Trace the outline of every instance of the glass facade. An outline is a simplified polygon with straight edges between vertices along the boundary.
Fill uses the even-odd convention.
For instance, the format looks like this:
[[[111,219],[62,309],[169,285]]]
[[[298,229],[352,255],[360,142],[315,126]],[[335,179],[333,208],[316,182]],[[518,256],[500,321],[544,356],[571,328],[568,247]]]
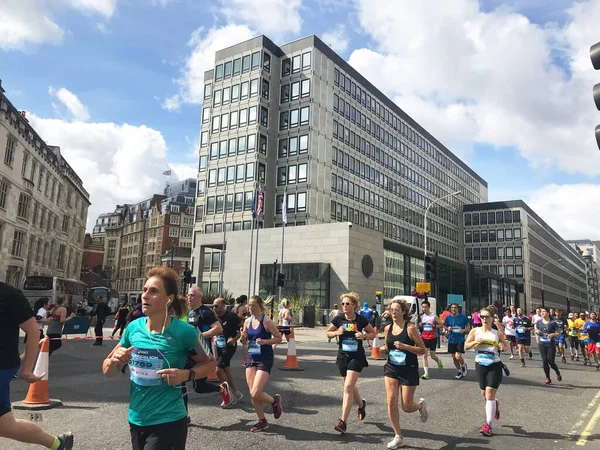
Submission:
[[[315,302],[318,308],[329,308],[330,278],[330,265],[325,263],[293,263],[289,264],[283,264],[283,272],[285,275],[285,284],[282,290],[282,297],[293,298],[303,301],[308,301]],[[274,278],[279,270],[280,266],[271,264],[260,264],[259,294],[263,299],[269,296],[277,294],[277,287],[274,287]]]

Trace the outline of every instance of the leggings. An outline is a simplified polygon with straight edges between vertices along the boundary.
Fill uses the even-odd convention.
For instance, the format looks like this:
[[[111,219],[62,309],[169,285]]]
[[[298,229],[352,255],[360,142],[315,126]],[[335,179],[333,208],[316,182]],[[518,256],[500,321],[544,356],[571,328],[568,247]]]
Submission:
[[[560,372],[555,362],[556,348],[554,345],[547,346],[545,345],[538,345],[539,352],[542,359],[544,372],[546,376],[546,378],[550,378],[550,366],[554,370],[557,375],[561,373]]]

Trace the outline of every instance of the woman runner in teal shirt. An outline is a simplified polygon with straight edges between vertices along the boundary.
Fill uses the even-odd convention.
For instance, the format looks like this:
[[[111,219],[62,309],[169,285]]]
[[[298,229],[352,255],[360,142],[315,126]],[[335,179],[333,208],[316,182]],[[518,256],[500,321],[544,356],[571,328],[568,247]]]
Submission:
[[[187,415],[183,400],[182,383],[208,376],[215,371],[215,361],[211,359],[202,339],[198,339],[198,330],[168,314],[170,308],[178,317],[186,306],[178,297],[179,276],[172,269],[165,267],[155,267],[148,272],[142,296],[142,311],[146,316],[129,324],[121,340],[105,360],[103,364],[103,371],[106,377],[117,375],[123,364],[128,364],[130,371],[130,403],[128,416],[133,450],[185,450],[187,436]],[[184,370],[185,357],[190,353],[198,364],[193,369]]]

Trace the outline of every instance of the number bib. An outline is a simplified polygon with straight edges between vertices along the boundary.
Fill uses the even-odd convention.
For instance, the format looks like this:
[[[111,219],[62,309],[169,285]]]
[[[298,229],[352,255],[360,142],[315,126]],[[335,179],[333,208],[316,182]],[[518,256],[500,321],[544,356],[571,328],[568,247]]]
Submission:
[[[452,328],[452,332],[455,333],[459,334],[461,332],[462,328],[459,326],[453,326]]]
[[[248,344],[248,354],[253,355],[260,355],[261,353],[261,345],[258,344],[254,342]]]
[[[518,326],[516,330],[518,334],[522,335],[526,333],[526,331],[524,327],[522,326]]]
[[[342,351],[347,352],[357,352],[358,350],[358,340],[350,338],[349,338],[342,340]]]
[[[406,353],[402,351],[398,350],[393,350],[389,352],[389,360],[392,365],[399,366],[405,366],[406,364]]]
[[[227,347],[227,342],[224,335],[219,335],[217,336],[216,337],[216,342],[217,348],[218,348],[222,349]]]
[[[477,353],[475,360],[475,362],[481,365],[488,366],[492,365],[495,361],[495,353],[493,352],[482,351]]]
[[[551,339],[546,335],[543,335],[539,336],[539,342],[544,343],[550,343],[551,341]]]
[[[130,375],[130,380],[141,386],[157,386],[161,384],[162,380],[161,376],[156,373],[164,368],[164,359],[162,354],[156,349],[145,349],[135,348],[132,352],[132,358],[129,363]]]
[[[578,334],[577,330],[573,329],[570,329],[569,331],[569,335],[572,336],[577,336]]]
[[[425,323],[423,326],[423,331],[425,332],[429,332],[433,331],[433,327],[432,324],[428,323]]]

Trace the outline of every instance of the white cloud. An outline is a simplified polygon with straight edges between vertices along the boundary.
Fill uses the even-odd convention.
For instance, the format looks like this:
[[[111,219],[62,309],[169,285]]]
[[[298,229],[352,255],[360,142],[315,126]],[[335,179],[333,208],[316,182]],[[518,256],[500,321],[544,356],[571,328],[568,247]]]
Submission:
[[[73,116],[75,120],[82,121],[88,121],[90,117],[86,106],[84,106],[75,94],[64,88],[61,88],[57,91],[50,87],[49,89],[49,93],[56,96],[70,112]]]
[[[596,118],[590,89],[598,78],[591,67],[587,53],[590,45],[598,39],[597,26],[600,21],[600,1],[578,2],[568,13],[568,21],[562,28],[554,23],[543,27],[532,23],[524,16],[504,8],[485,13],[481,11],[478,2],[471,0],[441,0],[430,2],[414,2],[380,1],[375,9],[369,0],[358,0],[358,17],[363,30],[374,42],[374,48],[356,49],[348,59],[351,64],[443,142],[462,155],[468,154],[473,143],[485,143],[500,147],[515,147],[534,169],[543,170],[556,169],[571,173],[600,174],[600,156],[593,135]]]
[[[22,50],[26,48],[28,44],[39,44],[47,42],[57,44],[63,39],[64,32],[49,16],[42,6],[42,0],[2,0],[0,4],[0,44],[0,50]]]
[[[349,41],[346,32],[344,24],[339,24],[334,28],[329,31],[324,33],[321,38],[325,44],[329,45],[334,51],[341,53],[347,49]]]
[[[184,104],[199,104],[203,102],[204,79],[204,72],[213,68],[216,51],[221,50],[242,41],[249,39],[255,35],[247,26],[239,25],[228,25],[221,28],[212,28],[205,33],[204,27],[194,31],[188,43],[192,50],[182,71],[182,77],[174,81],[179,85],[179,93],[164,100],[163,107],[169,111],[178,110]]]
[[[98,14],[103,16],[107,18],[111,18],[115,12],[117,7],[117,0],[63,0],[66,4],[82,12],[82,13],[91,15],[94,14]]]
[[[229,23],[243,23],[258,31],[259,34],[265,34],[276,41],[290,35],[296,35],[301,31],[302,23],[302,19],[300,15],[300,11],[302,4],[302,0],[221,0],[222,6],[221,11],[225,16]]]
[[[563,238],[568,240],[583,239],[600,239],[600,231],[597,225],[600,221],[600,210],[599,206],[600,190],[600,185],[582,183],[582,184],[559,185],[555,184],[545,186],[531,194],[526,203]]]

